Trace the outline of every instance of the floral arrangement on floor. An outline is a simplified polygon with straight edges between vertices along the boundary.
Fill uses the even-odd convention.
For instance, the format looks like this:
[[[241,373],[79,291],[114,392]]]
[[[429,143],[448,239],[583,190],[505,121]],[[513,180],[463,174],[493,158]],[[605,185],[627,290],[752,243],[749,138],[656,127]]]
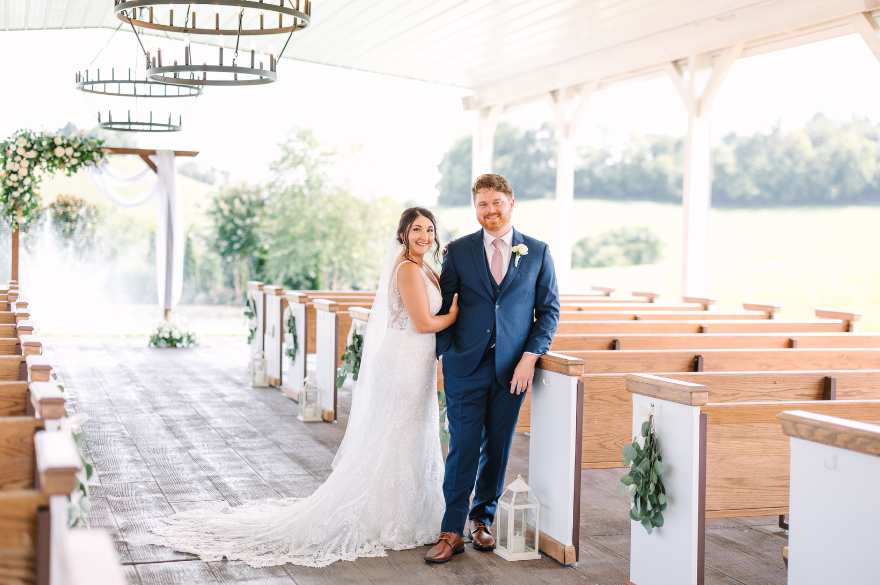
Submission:
[[[188,329],[188,324],[186,320],[174,316],[167,320],[163,319],[157,323],[155,332],[150,336],[149,347],[168,348],[189,347],[197,344],[197,339],[196,334]]]
[[[0,144],[0,210],[14,230],[18,228],[18,222],[30,219],[40,207],[39,193],[36,189],[43,177],[36,172],[53,173],[63,169],[69,177],[82,168],[93,165],[99,166],[105,162],[106,156],[102,150],[103,141],[95,138],[69,134],[61,135],[20,129]]]

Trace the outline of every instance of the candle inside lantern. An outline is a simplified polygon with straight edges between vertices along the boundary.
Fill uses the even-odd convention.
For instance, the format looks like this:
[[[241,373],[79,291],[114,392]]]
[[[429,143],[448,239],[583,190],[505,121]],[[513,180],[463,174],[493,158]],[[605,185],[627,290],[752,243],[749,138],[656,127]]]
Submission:
[[[511,539],[511,553],[522,553],[526,552],[526,542],[525,535],[520,532],[515,532]]]

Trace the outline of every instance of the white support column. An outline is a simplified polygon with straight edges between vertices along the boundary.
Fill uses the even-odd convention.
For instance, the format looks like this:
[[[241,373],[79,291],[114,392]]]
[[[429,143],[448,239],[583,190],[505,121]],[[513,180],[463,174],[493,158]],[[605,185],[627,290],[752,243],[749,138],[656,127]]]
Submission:
[[[591,96],[597,90],[598,80],[577,90],[573,87],[555,91],[550,94],[556,125],[557,153],[556,202],[556,229],[554,246],[552,250],[557,276],[559,291],[564,292],[571,292],[571,265],[573,242],[573,200],[575,161],[575,152],[574,137]]]
[[[686,78],[677,64],[670,64],[669,73],[688,111],[688,131],[686,139],[683,190],[682,296],[707,296],[709,291],[708,276],[708,217],[711,204],[712,158],[709,113],[712,104],[733,64],[742,52],[745,43],[739,43],[723,52],[713,67],[710,54],[692,55],[688,60],[688,74]]]
[[[473,137],[472,164],[472,180],[483,174],[492,172],[493,168],[494,144],[494,136],[500,116],[503,111],[504,106],[495,106],[488,108],[477,108],[477,122]]]
[[[877,59],[880,60],[880,27],[874,18],[870,13],[864,12],[850,16],[850,22],[855,31],[860,35]]]

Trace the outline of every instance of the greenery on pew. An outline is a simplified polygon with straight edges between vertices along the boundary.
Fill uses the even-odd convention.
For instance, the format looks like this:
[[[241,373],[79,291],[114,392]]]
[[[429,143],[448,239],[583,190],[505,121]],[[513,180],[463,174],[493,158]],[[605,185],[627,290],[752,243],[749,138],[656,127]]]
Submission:
[[[249,294],[246,299],[246,309],[244,313],[245,316],[248,320],[249,333],[247,343],[251,344],[255,336],[257,327],[256,326],[256,315],[257,313],[255,301]]]
[[[87,414],[78,414],[71,418],[64,409],[64,417],[59,423],[59,430],[71,433],[75,441],[76,447],[84,469],[76,475],[76,487],[71,495],[68,522],[69,527],[88,526],[88,515],[90,511],[90,505],[88,483],[94,472],[93,466],[87,462],[83,454],[83,446],[87,435],[82,431],[81,426],[87,419]],[[57,375],[52,371],[51,377],[57,381]],[[65,392],[64,387],[58,383],[59,390]]]
[[[447,424],[446,425],[447,411],[447,403],[444,390],[437,390],[438,397],[440,432],[440,438],[441,444],[449,444],[450,440],[450,436]]]
[[[623,465],[631,467],[629,473],[623,476],[616,490],[621,495],[629,495],[632,505],[629,518],[642,524],[650,535],[654,528],[664,526],[662,512],[666,507],[666,493],[661,477],[663,469],[660,453],[660,448],[654,425],[653,414],[647,420],[642,424],[641,435],[644,440],[644,445],[640,447],[638,437],[634,437],[633,442],[625,446],[622,451],[624,456]]]
[[[292,347],[287,347],[284,352],[286,356],[293,360],[298,352],[298,337],[296,327],[295,315],[291,312],[286,324],[287,332],[292,336]]]
[[[342,357],[342,366],[338,368],[337,373],[336,384],[337,388],[341,388],[350,373],[354,381],[357,381],[360,368],[364,344],[364,336],[359,334],[353,330],[351,344],[347,346],[346,351]]]

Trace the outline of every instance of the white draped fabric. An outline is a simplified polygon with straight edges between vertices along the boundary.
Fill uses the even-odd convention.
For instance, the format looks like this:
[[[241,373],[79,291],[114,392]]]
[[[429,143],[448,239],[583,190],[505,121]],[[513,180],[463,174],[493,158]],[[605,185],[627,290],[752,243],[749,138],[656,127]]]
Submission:
[[[154,199],[158,199],[157,209],[156,258],[158,302],[165,309],[171,309],[179,303],[182,291],[185,238],[183,223],[182,204],[176,169],[176,158],[172,150],[158,150],[156,155],[151,157],[157,168],[157,180],[145,191],[133,199],[124,198],[117,193],[115,188],[146,180],[154,176],[151,168],[146,165],[140,170],[131,174],[123,174],[106,164],[99,167],[92,166],[87,167],[90,178],[97,188],[118,206],[129,207],[146,204]]]

